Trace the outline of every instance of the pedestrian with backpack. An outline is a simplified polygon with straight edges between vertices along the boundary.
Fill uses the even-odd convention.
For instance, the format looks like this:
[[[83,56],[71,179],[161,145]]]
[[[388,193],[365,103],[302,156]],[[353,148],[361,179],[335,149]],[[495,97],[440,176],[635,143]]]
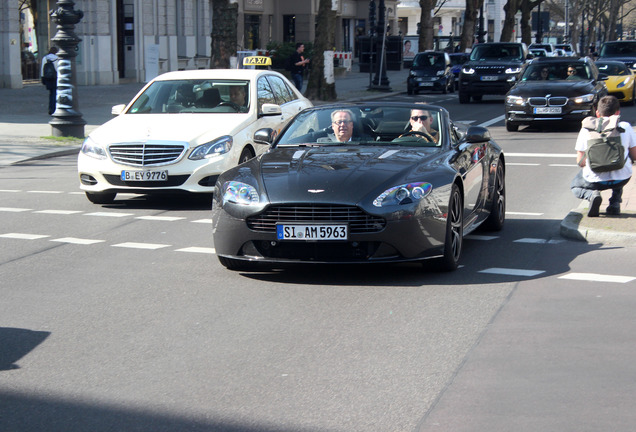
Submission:
[[[605,96],[599,100],[596,112],[596,117],[588,117],[584,119],[575,146],[577,153],[577,164],[582,168],[571,183],[571,190],[576,197],[588,200],[590,204],[588,212],[588,217],[598,217],[602,201],[601,190],[613,189],[606,212],[607,215],[619,215],[622,198],[623,188],[629,181],[632,175],[632,161],[636,160],[636,134],[629,123],[620,121],[620,104],[617,98],[613,96]]]
[[[42,59],[41,76],[41,80],[49,92],[48,114],[51,115],[55,112],[56,106],[57,76],[57,70],[59,57],[57,56],[58,48],[54,46],[50,48],[50,49],[48,54]]]

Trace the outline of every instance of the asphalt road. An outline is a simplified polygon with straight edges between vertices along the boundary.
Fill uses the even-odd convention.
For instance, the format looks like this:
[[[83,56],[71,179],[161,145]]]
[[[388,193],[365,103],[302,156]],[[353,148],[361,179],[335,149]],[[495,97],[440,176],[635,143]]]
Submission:
[[[112,206],[92,206],[78,189],[74,157],[63,157],[0,169],[0,348],[0,430],[15,431],[443,431],[632,430],[636,420],[630,401],[636,396],[633,336],[636,277],[631,260],[634,250],[568,241],[559,236],[559,222],[578,202],[569,191],[569,182],[576,172],[572,147],[576,131],[523,131],[510,135],[503,127],[501,99],[459,106],[454,95],[398,96],[446,105],[455,119],[488,126],[507,154],[507,224],[501,233],[478,232],[467,239],[460,269],[452,273],[436,273],[416,265],[305,267],[290,271],[242,273],[226,271],[214,257],[208,203],[181,199],[151,200],[123,195]]]

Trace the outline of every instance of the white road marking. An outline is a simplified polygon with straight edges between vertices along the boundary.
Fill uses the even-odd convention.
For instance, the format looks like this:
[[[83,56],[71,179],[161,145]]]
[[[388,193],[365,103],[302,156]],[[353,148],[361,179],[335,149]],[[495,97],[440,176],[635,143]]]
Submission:
[[[27,191],[27,193],[47,194],[61,194],[65,192],[63,191],[53,191],[35,190],[30,190],[32,191]]]
[[[511,269],[513,268],[490,268],[483,270],[479,271],[479,273],[498,274],[504,275],[519,276],[524,276],[529,277],[536,276],[540,274],[545,273],[545,271],[537,270]]]
[[[69,215],[73,214],[82,213],[82,211],[72,210],[56,210],[52,209],[50,210],[43,210],[35,211],[34,213],[50,214]]]
[[[87,213],[84,215],[88,216],[109,217],[123,217],[132,216],[135,214],[130,213],[110,212],[94,212],[90,213]]]
[[[539,166],[542,164],[536,163],[513,163],[507,162],[506,165],[509,166]]]
[[[195,220],[191,222],[193,223],[201,223],[210,224],[212,223],[212,219],[198,219],[200,220]]]
[[[523,238],[515,240],[513,242],[523,243],[542,244],[558,244],[564,242],[564,240],[549,240],[538,238]]]
[[[139,249],[145,249],[154,250],[162,248],[168,247],[171,245],[162,244],[140,243],[130,242],[127,242],[123,243],[112,245],[114,247],[130,248]]]
[[[466,239],[475,240],[488,241],[493,240],[499,238],[498,236],[477,235],[470,234],[472,235],[468,235],[465,237]]]
[[[215,254],[215,248],[195,247],[186,247],[188,248],[183,248],[175,250],[175,251],[180,252],[201,253],[210,254]]]
[[[483,127],[487,127],[491,125],[499,122],[505,119],[505,115],[500,115],[502,116],[497,117],[483,123],[479,124],[479,126]]]
[[[575,167],[578,165],[574,164],[550,164],[547,166],[554,167]]]
[[[136,219],[146,220],[157,221],[173,221],[185,219],[185,217],[179,217],[159,216],[139,216],[141,217],[136,217]]]
[[[576,158],[576,154],[572,154],[544,153],[504,153],[508,157],[531,157],[554,158]]]
[[[4,189],[0,189],[0,192],[12,193],[23,192],[20,190],[14,190]]]
[[[530,216],[540,216],[544,214],[542,213],[524,212],[516,212],[506,211],[506,215],[511,215]]]
[[[66,238],[53,239],[49,241],[52,241],[66,243],[74,244],[89,245],[106,241],[104,240],[85,239],[70,237],[64,237]]]
[[[19,239],[30,240],[34,240],[49,237],[49,235],[28,234],[24,233],[6,233],[8,234],[4,234],[0,235],[0,237],[7,238]]]
[[[32,209],[20,208],[16,208],[0,207],[0,211],[9,212],[21,212],[32,211]]]
[[[578,280],[594,282],[606,282],[623,283],[627,283],[636,280],[636,277],[622,276],[608,275],[592,273],[570,273],[559,277],[559,279],[563,279]]]

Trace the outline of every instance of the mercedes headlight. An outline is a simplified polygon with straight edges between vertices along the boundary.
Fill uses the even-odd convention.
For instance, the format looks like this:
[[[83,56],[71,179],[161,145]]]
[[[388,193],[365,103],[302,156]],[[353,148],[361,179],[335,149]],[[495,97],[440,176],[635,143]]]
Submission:
[[[386,190],[373,201],[373,205],[377,207],[384,207],[394,205],[408,204],[419,200],[427,196],[431,192],[433,187],[430,183],[422,182],[417,182],[415,183],[405,184],[393,187]]]
[[[224,183],[222,192],[223,200],[223,204],[228,202],[236,204],[247,205],[254,205],[259,203],[259,195],[255,187],[245,183],[234,181],[229,181]]]
[[[218,138],[207,143],[201,145],[195,148],[190,155],[188,159],[195,160],[200,160],[205,158],[209,158],[214,156],[226,153],[231,149],[233,143],[233,139],[230,135],[226,135]]]
[[[506,75],[507,74],[516,74],[520,72],[521,71],[521,67],[510,67],[505,70]]]
[[[467,74],[474,74],[476,70],[471,67],[462,67],[462,73]]]
[[[84,141],[81,150],[82,153],[88,156],[101,160],[107,159],[107,154],[106,149],[102,146],[98,144],[89,136]]]
[[[580,96],[573,98],[572,97],[573,102],[578,104],[585,103],[589,103],[593,101],[594,99],[594,95],[592,94],[585,94],[587,95]]]
[[[443,76],[445,73],[445,71],[443,70],[438,70],[436,73],[437,76]]]

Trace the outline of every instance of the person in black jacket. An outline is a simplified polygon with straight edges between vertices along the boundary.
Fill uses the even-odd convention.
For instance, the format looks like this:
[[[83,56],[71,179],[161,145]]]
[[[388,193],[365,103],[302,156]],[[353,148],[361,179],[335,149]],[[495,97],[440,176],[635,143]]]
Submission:
[[[50,49],[48,54],[43,58],[41,68],[41,80],[49,92],[48,114],[51,115],[55,112],[56,106],[57,76],[57,70],[59,57],[57,56],[58,48],[54,46],[50,48]],[[48,68],[53,65],[54,74],[45,73]],[[50,65],[46,66],[48,62]]]
[[[293,81],[298,90],[302,91],[303,79],[303,75],[305,66],[309,63],[310,59],[304,59],[303,53],[305,48],[304,44],[300,42],[296,44],[296,51],[292,54],[290,58],[291,68],[291,73]]]

